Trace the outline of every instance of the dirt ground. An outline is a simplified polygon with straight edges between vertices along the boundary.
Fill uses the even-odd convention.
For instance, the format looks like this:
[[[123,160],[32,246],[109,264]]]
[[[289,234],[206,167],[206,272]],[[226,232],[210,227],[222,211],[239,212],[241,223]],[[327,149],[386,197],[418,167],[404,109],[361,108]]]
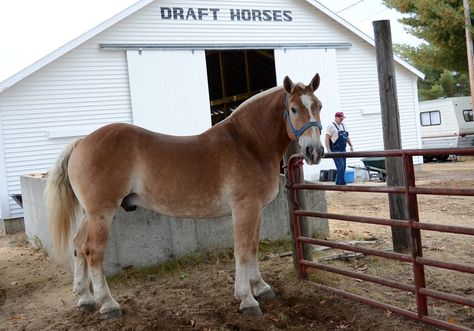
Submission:
[[[274,330],[278,329],[307,330],[434,330],[434,328],[405,318],[393,313],[348,300],[318,288],[312,281],[299,280],[294,276],[292,258],[279,253],[289,250],[288,245],[272,246],[270,251],[263,249],[260,255],[262,275],[275,291],[277,298],[261,304],[263,313],[262,318],[248,318],[238,312],[238,303],[233,297],[234,264],[230,253],[209,254],[195,259],[188,258],[170,265],[143,270],[127,270],[120,276],[112,278],[109,283],[113,294],[122,307],[123,318],[102,321],[98,312],[82,313],[75,308],[75,298],[72,292],[72,275],[54,262],[40,250],[36,250],[28,244],[23,234],[0,237],[0,330],[259,330]],[[380,258],[358,256],[353,258],[331,259],[342,252],[335,250],[320,250],[317,246],[314,258],[345,269],[413,284],[412,266]],[[419,196],[420,219],[425,222],[474,226],[474,197],[461,197]],[[415,309],[414,297],[409,293],[322,272],[311,272],[310,280],[405,308]],[[417,167],[417,185],[468,188],[474,187],[474,160],[462,160],[457,162],[426,164]],[[388,204],[386,194],[327,192],[328,212],[377,217],[388,217]],[[424,256],[474,265],[474,241],[466,236],[425,232],[422,239]],[[330,240],[366,243],[370,247],[391,250],[390,228],[335,221],[330,221]],[[435,268],[425,268],[428,287],[474,299],[474,283],[472,275],[445,271]],[[429,315],[474,329],[474,313],[473,308],[430,300]],[[367,185],[385,185],[380,182],[356,183]]]

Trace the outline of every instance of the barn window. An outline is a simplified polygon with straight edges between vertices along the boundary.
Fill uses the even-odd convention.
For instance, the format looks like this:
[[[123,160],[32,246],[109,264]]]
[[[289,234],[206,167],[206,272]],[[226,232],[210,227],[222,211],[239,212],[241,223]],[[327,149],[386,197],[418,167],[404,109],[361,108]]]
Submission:
[[[276,77],[274,57],[274,51],[270,49],[263,50],[206,50],[206,60],[211,112],[212,126],[228,117],[240,104],[249,98],[258,93],[269,88],[276,86]]]
[[[463,110],[463,117],[466,123],[467,122],[472,122],[473,120],[473,110],[471,109],[465,109],[467,110]]]
[[[429,126],[440,125],[441,123],[441,117],[440,112],[441,111],[437,110],[435,111],[421,112],[420,115],[420,121],[422,126]]]

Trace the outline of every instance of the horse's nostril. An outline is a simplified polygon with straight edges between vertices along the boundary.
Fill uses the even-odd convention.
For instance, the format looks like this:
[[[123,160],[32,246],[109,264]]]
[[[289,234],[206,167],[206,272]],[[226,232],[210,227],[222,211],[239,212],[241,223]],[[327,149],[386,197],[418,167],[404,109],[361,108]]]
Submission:
[[[309,146],[307,146],[306,149],[306,156],[309,158],[311,158],[312,154],[312,148]]]

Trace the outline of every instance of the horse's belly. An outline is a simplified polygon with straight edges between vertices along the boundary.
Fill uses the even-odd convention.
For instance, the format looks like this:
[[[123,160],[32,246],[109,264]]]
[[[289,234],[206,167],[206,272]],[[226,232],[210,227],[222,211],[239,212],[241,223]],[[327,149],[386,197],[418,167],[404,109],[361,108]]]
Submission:
[[[229,205],[219,197],[211,197],[203,195],[191,196],[182,195],[173,199],[166,196],[157,196],[145,198],[142,196],[137,200],[137,205],[172,217],[183,218],[213,218],[223,216],[230,215],[231,211]]]

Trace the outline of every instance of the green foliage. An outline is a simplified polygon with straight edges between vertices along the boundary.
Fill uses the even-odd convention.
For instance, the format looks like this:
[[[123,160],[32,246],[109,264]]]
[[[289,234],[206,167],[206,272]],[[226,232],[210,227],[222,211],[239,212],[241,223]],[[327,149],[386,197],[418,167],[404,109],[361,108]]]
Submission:
[[[443,97],[470,95],[465,34],[463,1],[457,0],[382,0],[387,7],[392,8],[406,15],[400,22],[407,26],[407,32],[427,42],[417,47],[406,45],[397,45],[393,48],[400,56],[411,63],[426,75],[425,80],[419,82],[419,94],[421,100]],[[473,8],[471,3],[471,17],[473,17]]]
[[[466,71],[467,67],[467,62],[464,21],[463,2],[458,0],[382,0],[388,8],[393,8],[407,16],[401,19],[401,23],[405,24],[408,28],[408,32],[421,39],[426,41],[431,45],[428,47],[421,47],[418,51],[427,63],[432,65],[449,69],[453,71],[462,72]]]

